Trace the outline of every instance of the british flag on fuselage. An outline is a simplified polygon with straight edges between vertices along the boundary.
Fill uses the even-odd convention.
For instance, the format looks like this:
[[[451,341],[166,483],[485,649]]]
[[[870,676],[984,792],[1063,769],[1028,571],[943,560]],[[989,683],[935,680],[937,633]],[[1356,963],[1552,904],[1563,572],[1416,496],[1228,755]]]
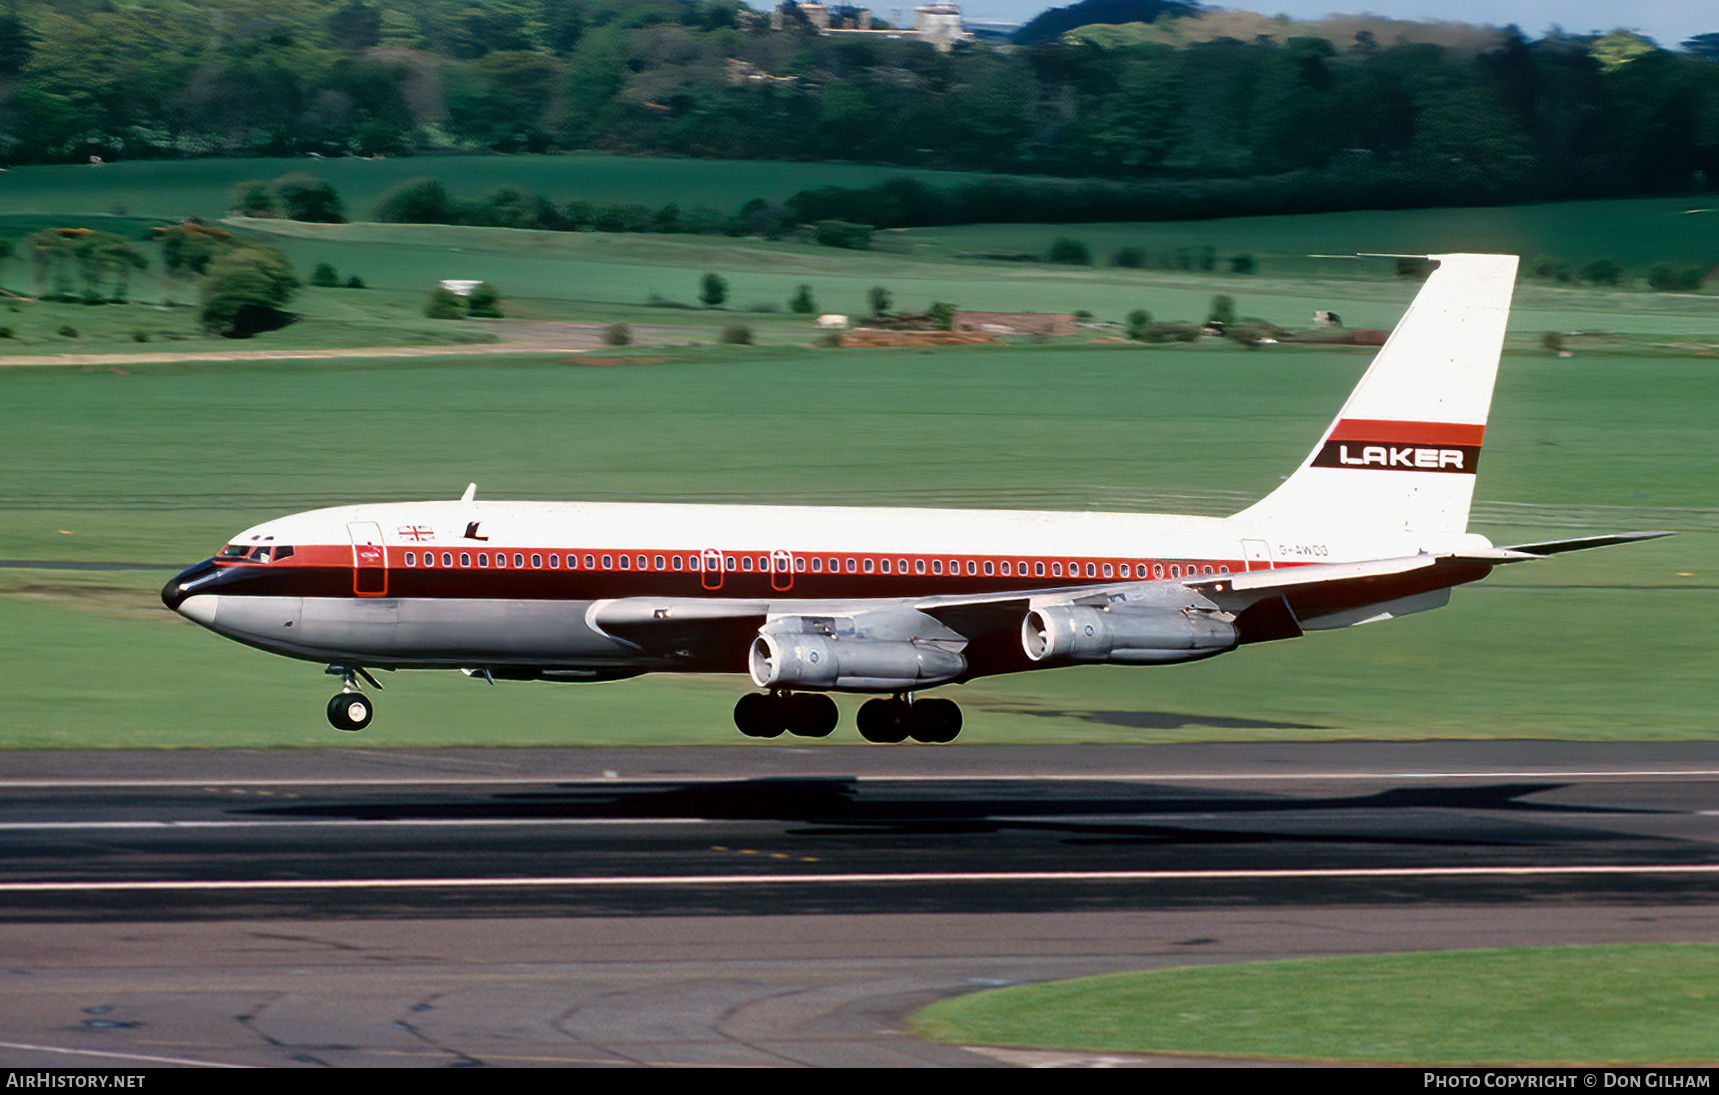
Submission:
[[[477,501],[473,486],[457,501],[344,506],[283,517],[240,533],[223,552],[178,574],[161,592],[168,607],[224,636],[278,654],[326,664],[344,687],[327,705],[331,724],[362,729],[374,711],[358,682],[377,684],[369,669],[451,668],[486,679],[607,680],[654,672],[747,672],[758,689],[738,700],[734,722],[749,736],[827,736],[838,722],[830,692],[878,693],[857,711],[860,734],[873,742],[949,742],[962,726],[959,707],[921,691],[982,676],[1084,663],[1163,664],[1207,658],[1244,645],[1392,618],[1444,605],[1452,587],[1482,578],[1496,565],[1663,535],[1645,532],[1498,547],[1466,528],[1517,267],[1516,256],[1446,254],[1302,466],[1264,500],[1226,519],[1145,514]]]

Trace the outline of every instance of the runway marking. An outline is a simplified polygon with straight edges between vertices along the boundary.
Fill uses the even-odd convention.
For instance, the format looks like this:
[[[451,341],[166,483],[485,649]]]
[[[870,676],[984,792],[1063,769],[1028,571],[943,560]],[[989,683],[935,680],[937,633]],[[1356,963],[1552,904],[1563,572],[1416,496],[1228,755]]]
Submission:
[[[10,1049],[158,1064],[197,1067],[224,1068],[244,1068],[248,1066],[200,1060],[140,1054],[90,1050],[20,1043],[0,1042],[0,1049]],[[28,1071],[14,1067],[13,1072]]]
[[[422,827],[470,827],[579,825],[590,826],[694,825],[714,823],[708,818],[523,818],[428,819],[396,818],[362,819],[199,820],[22,822],[0,823],[0,832],[116,830],[211,829],[303,827],[399,826]]]
[[[1565,769],[1473,771],[1365,771],[1034,774],[860,775],[837,772],[809,773],[763,773],[726,776],[682,775],[527,777],[389,777],[355,778],[320,777],[169,780],[163,779],[0,779],[0,789],[77,789],[287,787],[344,788],[420,786],[598,786],[700,783],[741,783],[777,780],[847,780],[876,783],[1049,782],[1235,782],[1313,780],[1336,781],[1557,778],[1719,778],[1719,769],[1697,769]]]
[[[0,882],[0,894],[63,893],[316,891],[397,889],[652,888],[683,886],[763,886],[873,883],[1082,882],[1134,882],[1458,878],[1512,878],[1568,876],[1719,875],[1719,864],[1610,865],[1378,868],[1355,868],[1021,872],[848,873],[759,875],[749,874],[616,877],[580,876],[290,880],[209,880],[94,882]]]

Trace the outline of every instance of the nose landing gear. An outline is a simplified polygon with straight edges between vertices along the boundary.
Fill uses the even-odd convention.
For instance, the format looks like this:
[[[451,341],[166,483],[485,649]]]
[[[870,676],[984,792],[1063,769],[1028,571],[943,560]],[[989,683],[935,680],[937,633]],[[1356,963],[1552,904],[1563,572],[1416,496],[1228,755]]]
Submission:
[[[370,673],[360,667],[330,666],[324,672],[342,678],[342,692],[331,698],[327,706],[327,718],[331,725],[338,730],[354,732],[364,729],[372,720],[374,713],[374,704],[365,694],[358,690],[358,677],[381,691],[382,685]]]

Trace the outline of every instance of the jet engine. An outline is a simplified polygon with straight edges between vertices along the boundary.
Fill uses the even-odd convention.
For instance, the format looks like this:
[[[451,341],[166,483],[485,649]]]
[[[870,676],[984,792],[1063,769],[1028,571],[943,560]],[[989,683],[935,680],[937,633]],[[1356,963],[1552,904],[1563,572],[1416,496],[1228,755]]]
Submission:
[[[923,642],[840,637],[801,631],[778,632],[766,630],[753,639],[749,652],[750,676],[759,687],[770,688],[878,692],[898,692],[927,687],[953,679],[967,669],[963,655]]]
[[[1193,606],[1141,608],[1120,607],[1104,608],[1072,604],[1058,604],[1033,609],[1024,617],[1021,631],[1024,650],[1034,662],[1067,662],[1155,664],[1195,660],[1227,651],[1238,643],[1238,633],[1233,623]]]

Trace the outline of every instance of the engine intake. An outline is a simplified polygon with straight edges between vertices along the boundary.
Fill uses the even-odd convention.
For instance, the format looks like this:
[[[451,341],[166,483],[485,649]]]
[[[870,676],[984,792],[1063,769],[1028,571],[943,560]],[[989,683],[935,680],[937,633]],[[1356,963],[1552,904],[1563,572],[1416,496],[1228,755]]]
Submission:
[[[1238,633],[1231,623],[1199,611],[1168,608],[1146,610],[1121,608],[1104,609],[1081,605],[1053,605],[1029,611],[1022,622],[1022,643],[1029,658],[1036,662],[1076,662],[1136,664],[1158,664],[1201,659],[1231,649],[1238,643]]]

